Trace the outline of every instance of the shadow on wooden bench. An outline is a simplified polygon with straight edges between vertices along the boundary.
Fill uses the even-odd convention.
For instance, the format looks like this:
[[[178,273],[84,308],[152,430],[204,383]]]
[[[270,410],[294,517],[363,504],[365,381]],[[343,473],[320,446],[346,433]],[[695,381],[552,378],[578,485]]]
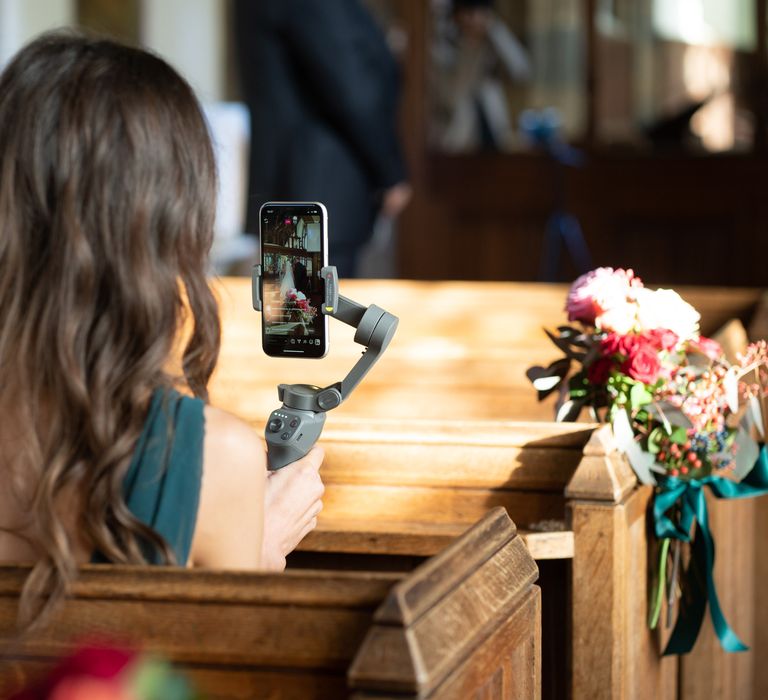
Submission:
[[[540,688],[540,594],[534,583],[539,572],[505,511],[496,508],[449,546],[409,574],[356,571],[290,571],[278,575],[152,567],[85,566],[71,596],[43,632],[5,652],[0,669],[0,696],[4,697],[82,639],[105,638],[133,644],[174,661],[208,697],[310,699],[365,698],[539,698]],[[17,599],[27,571],[25,567],[0,567],[0,631],[5,647],[13,637]]]

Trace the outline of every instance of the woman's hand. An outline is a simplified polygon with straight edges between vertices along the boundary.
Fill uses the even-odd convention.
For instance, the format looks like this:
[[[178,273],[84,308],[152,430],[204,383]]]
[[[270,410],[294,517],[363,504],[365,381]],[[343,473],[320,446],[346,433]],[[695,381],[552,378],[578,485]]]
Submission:
[[[263,542],[261,568],[282,571],[285,567],[286,557],[310,531],[316,527],[318,515],[322,509],[322,498],[324,487],[319,472],[324,455],[322,448],[315,447],[303,458],[276,471],[269,474],[266,485],[264,519]]]

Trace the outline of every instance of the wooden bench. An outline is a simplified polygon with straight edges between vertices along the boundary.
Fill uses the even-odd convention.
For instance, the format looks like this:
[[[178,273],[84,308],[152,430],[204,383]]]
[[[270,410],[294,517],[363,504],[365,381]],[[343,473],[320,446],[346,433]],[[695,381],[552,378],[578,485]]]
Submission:
[[[455,542],[408,574],[355,571],[289,571],[280,575],[204,571],[169,568],[85,566],[71,596],[43,631],[20,644],[11,644],[17,600],[27,568],[0,566],[0,632],[4,651],[0,666],[0,696],[4,697],[46,667],[79,640],[97,637],[131,643],[167,658],[189,676],[199,690],[209,698],[364,699],[380,698],[503,699],[540,697],[540,594],[535,584],[537,568],[504,510],[494,509]]]
[[[724,655],[705,624],[696,651],[681,661],[659,658],[660,639],[646,629],[648,545],[646,509],[651,490],[639,487],[626,462],[614,451],[609,434],[584,424],[520,423],[499,419],[549,420],[552,406],[538,403],[523,373],[530,364],[547,362],[558,354],[540,329],[562,323],[566,286],[488,283],[353,282],[343,282],[342,293],[364,303],[374,302],[401,317],[401,327],[386,356],[347,403],[329,416],[323,440],[328,454],[323,473],[328,486],[325,509],[317,530],[301,545],[309,562],[317,562],[320,552],[336,565],[373,555],[428,556],[486,507],[502,504],[522,527],[522,536],[542,566],[556,566],[548,577],[543,567],[545,691],[560,698],[570,690],[574,697],[698,697],[702,687],[713,697],[756,697],[762,669],[753,660],[768,641],[755,620],[754,584],[755,503],[712,503],[718,546],[716,575],[726,616],[756,649],[754,654]],[[221,364],[211,388],[214,401],[248,418],[259,428],[276,403],[273,385],[280,381],[328,384],[341,378],[360,353],[342,324],[332,324],[334,355],[320,364],[253,358],[259,351],[259,316],[250,312],[247,281],[223,281],[224,341]],[[765,336],[766,308],[761,290],[682,289],[681,294],[702,312],[702,330],[710,334],[730,318],[738,317]],[[541,533],[534,528],[549,520],[560,521],[561,531]]]
[[[560,353],[544,334],[543,327],[554,328],[565,321],[564,305],[568,287],[564,285],[482,282],[423,282],[388,280],[342,280],[339,291],[362,304],[374,303],[399,317],[400,323],[391,346],[349,400],[329,415],[335,420],[340,417],[365,418],[531,420],[552,421],[554,398],[540,404],[525,375],[527,367],[555,359]],[[261,316],[251,309],[250,281],[243,278],[224,278],[216,285],[221,304],[223,337],[220,361],[211,385],[212,401],[260,424],[278,404],[276,383],[308,383],[326,386],[343,378],[359,357],[363,348],[353,342],[354,330],[338,321],[330,320],[331,351],[322,361],[269,358],[261,352]],[[701,312],[703,332],[711,334],[733,317],[757,328],[760,313],[761,337],[768,337],[768,306],[760,289],[680,288],[680,293]]]

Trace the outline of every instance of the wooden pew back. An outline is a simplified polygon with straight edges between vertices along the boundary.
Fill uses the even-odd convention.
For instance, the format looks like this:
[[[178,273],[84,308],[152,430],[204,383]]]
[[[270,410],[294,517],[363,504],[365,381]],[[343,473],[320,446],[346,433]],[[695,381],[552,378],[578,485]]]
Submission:
[[[573,542],[568,533],[530,532],[530,525],[559,520],[563,531],[565,515],[565,490],[582,458],[582,451],[593,430],[594,425],[487,421],[371,421],[336,420],[326,428],[322,441],[327,454],[322,470],[326,491],[318,528],[299,546],[306,551],[429,556],[437,552],[491,507],[501,506],[514,513],[536,558],[569,558]]]
[[[0,567],[0,638],[5,646],[0,671],[0,696],[5,697],[76,643],[93,638],[117,640],[160,654],[181,668],[207,697],[248,698],[275,697],[308,700],[313,698],[380,697],[379,692],[398,698],[538,698],[539,671],[540,608],[536,567],[505,512],[497,508],[444,551],[408,575],[378,572],[289,571],[281,575],[152,567],[84,566],[72,594],[42,631],[21,643],[13,643],[16,606],[27,567]]]

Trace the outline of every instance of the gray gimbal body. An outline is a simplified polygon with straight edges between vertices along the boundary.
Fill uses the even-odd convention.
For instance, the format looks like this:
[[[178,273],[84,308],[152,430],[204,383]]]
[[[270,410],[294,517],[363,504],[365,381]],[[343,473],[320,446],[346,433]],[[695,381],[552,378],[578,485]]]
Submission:
[[[325,266],[320,273],[325,282],[325,298],[321,312],[357,329],[353,341],[365,347],[362,356],[343,380],[323,388],[306,384],[278,384],[278,397],[283,405],[271,413],[265,431],[268,453],[268,465],[270,470],[276,470],[304,456],[316,442],[322,432],[326,412],[338,406],[350,395],[388,346],[396,330],[398,323],[398,318],[375,305],[364,307],[338,293],[338,276],[335,266]],[[261,264],[253,267],[252,286],[253,308],[262,312],[262,273]]]

